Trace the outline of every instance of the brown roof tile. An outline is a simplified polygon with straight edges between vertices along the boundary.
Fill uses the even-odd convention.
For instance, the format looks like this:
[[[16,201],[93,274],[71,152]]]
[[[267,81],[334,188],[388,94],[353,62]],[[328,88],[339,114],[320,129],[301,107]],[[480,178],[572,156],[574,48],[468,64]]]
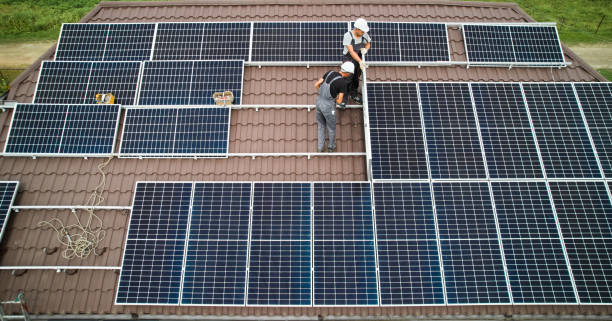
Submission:
[[[31,270],[19,276],[8,271],[0,271],[0,299],[14,298],[18,291],[25,291],[30,309],[34,314],[118,314],[260,316],[378,316],[449,316],[535,314],[555,315],[612,314],[611,306],[505,306],[336,308],[322,307],[287,308],[271,307],[192,307],[118,306],[113,304],[118,274],[112,271],[93,271],[83,270],[71,275],[63,272]],[[195,2],[102,2],[84,18],[82,22],[232,21],[327,21],[352,20],[362,15],[373,21],[500,22],[523,22],[534,21],[514,4],[441,1],[386,0],[383,4],[360,0],[350,2],[315,0],[310,1],[290,0],[283,4],[276,0],[236,1],[207,0]],[[113,159],[108,166],[104,205],[131,205],[134,183],[139,180],[230,181],[366,181],[365,157],[337,157],[301,157],[231,157],[227,159]],[[63,260],[59,251],[49,255],[43,253],[42,248],[60,247],[51,229],[37,227],[38,222],[56,217],[67,223],[75,221],[70,212],[54,210],[36,211],[29,210],[13,215],[5,239],[0,245],[0,265],[120,265],[127,218],[121,211],[100,211],[107,237],[101,242],[106,249],[102,255],[80,260]],[[83,205],[100,180],[97,167],[104,159],[0,157],[0,178],[21,181],[16,205]],[[232,110],[229,147],[231,153],[292,152],[313,152],[316,144],[316,124],[314,111],[288,109]],[[564,46],[566,59],[573,64],[566,68],[486,68],[453,66],[449,67],[372,67],[368,69],[368,80],[379,81],[600,81],[605,79]],[[317,95],[312,85],[329,67],[245,67],[243,104],[314,104]],[[344,152],[364,152],[363,116],[361,110],[339,111],[338,124],[338,150]],[[53,58],[54,48],[50,49],[13,83],[8,97],[19,102],[31,102],[36,85],[40,61]],[[461,29],[451,26],[449,30],[450,50],[453,60],[466,61]],[[0,145],[5,143],[12,112],[0,113]]]

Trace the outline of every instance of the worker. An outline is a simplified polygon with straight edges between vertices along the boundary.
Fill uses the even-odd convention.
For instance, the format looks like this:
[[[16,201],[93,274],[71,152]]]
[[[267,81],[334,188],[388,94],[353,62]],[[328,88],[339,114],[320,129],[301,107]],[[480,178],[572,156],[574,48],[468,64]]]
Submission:
[[[360,65],[356,69],[351,81],[349,88],[349,95],[351,99],[357,103],[362,103],[362,100],[358,93],[359,83],[359,77],[361,76],[362,70],[366,68],[365,62],[362,59],[363,57],[371,47],[371,38],[368,33],[369,28],[365,19],[360,18],[355,21],[353,30],[349,31],[344,34],[343,43],[344,48],[343,51],[344,56],[342,62],[349,61],[353,62],[355,66]]]
[[[318,95],[316,103],[316,117],[318,125],[318,144],[317,148],[318,152],[323,152],[325,140],[325,129],[327,128],[329,133],[328,152],[334,152],[336,148],[335,135],[336,137],[336,104],[339,104],[342,109],[346,108],[346,104],[343,102],[343,98],[348,94],[348,87],[350,82],[349,77],[355,73],[355,65],[351,62],[344,62],[341,67],[339,72],[331,70],[326,73],[316,82],[315,87],[318,91]]]

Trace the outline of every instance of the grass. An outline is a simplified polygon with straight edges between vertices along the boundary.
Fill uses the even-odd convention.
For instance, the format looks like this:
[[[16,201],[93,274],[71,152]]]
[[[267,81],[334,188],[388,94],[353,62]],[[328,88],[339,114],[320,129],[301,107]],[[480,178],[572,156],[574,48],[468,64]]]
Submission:
[[[605,77],[608,81],[612,81],[612,69],[598,69],[597,71]]]
[[[62,22],[77,22],[97,4],[98,0],[0,0],[0,43],[15,42],[27,42],[41,40],[57,40]],[[608,0],[514,0],[530,15],[539,22],[557,22],[561,39],[567,44],[586,43],[612,42],[612,1]],[[595,34],[597,26],[604,15],[605,17],[599,31]]]
[[[25,69],[0,69],[0,94],[2,94],[8,91],[9,89],[9,84],[21,74]]]

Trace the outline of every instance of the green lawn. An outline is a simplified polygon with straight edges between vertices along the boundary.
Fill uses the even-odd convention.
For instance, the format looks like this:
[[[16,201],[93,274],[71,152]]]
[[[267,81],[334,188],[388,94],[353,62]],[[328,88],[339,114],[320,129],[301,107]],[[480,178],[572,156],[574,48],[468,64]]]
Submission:
[[[77,22],[97,4],[98,0],[0,0],[0,43],[13,42],[24,42],[38,40],[57,40],[62,22]],[[608,0],[517,0],[516,2],[529,14],[537,20],[544,22],[552,21],[558,23],[561,38],[566,44],[612,42],[612,1]],[[597,34],[594,33],[603,15],[606,16]]]
[[[0,94],[7,92],[9,88],[9,84],[21,74],[25,69],[0,69]]]
[[[598,69],[597,71],[605,77],[608,81],[612,81],[612,69]]]

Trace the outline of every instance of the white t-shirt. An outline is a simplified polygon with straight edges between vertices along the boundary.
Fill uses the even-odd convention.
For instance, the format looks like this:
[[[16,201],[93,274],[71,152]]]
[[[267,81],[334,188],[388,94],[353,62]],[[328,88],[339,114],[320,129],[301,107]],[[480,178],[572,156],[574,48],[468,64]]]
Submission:
[[[347,55],[348,53],[347,45],[352,45],[353,35],[352,36],[352,31],[349,31],[344,34],[343,40],[343,44],[344,48],[343,51],[343,55]],[[363,42],[366,43],[370,43],[371,39],[368,33],[363,33],[365,34],[361,37],[357,38],[358,37],[353,38],[355,39],[355,44],[359,44]]]

